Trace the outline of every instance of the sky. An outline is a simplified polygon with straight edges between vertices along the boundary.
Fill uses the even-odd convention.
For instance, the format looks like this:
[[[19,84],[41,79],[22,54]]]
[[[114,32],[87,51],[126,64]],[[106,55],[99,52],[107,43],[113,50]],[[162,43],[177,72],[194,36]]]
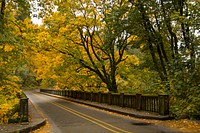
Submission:
[[[32,0],[30,4],[31,4],[31,19],[34,25],[35,24],[41,25],[42,23],[42,18],[39,18],[39,13],[43,11],[44,11],[43,7],[41,7],[39,6],[40,0]]]

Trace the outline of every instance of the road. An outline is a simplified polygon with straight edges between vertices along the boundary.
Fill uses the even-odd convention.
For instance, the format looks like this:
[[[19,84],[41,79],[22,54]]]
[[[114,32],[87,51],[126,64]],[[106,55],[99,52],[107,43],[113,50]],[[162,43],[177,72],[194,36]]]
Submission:
[[[30,92],[26,92],[26,94],[31,102],[38,108],[47,119],[51,127],[50,132],[53,133],[113,133],[111,132],[118,133],[175,133],[175,132],[169,129],[167,129],[163,127],[156,126],[152,124],[147,124],[139,122],[141,121],[136,121],[127,117],[112,115],[112,113],[105,113],[107,112],[83,105],[68,101],[49,96],[34,91],[34,92],[28,91]]]

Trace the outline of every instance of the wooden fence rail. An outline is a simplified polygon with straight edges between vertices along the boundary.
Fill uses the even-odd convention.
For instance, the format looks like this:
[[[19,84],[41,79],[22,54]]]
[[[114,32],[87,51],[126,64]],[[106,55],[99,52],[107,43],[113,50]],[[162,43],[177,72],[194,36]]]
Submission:
[[[166,95],[148,96],[139,94],[133,95],[128,95],[123,93],[117,94],[119,93],[104,93],[98,92],[100,93],[88,92],[79,91],[65,90],[56,90],[44,89],[40,89],[41,92],[58,95],[72,98],[82,100],[87,100],[93,102],[103,103],[111,105],[115,105],[117,106],[131,108],[139,110],[154,112],[158,113],[161,115],[168,115],[169,113],[169,97],[170,96]]]

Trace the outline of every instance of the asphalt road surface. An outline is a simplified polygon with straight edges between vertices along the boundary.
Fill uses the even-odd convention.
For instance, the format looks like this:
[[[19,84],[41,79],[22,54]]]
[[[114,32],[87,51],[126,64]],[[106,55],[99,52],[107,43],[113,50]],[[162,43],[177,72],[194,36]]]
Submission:
[[[173,130],[162,127],[156,126],[152,124],[143,123],[139,121],[135,121],[135,120],[120,116],[112,115],[112,113],[105,113],[107,112],[83,105],[68,101],[49,96],[40,93],[35,91],[30,91],[26,93],[29,99],[43,114],[47,119],[51,127],[50,132],[53,133],[112,133],[110,132],[119,133],[176,133]]]

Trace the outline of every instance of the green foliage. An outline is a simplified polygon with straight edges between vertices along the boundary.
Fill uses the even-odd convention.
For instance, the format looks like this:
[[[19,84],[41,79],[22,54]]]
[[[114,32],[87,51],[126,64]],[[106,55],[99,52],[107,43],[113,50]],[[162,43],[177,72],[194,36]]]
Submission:
[[[118,81],[118,87],[120,92],[128,93],[133,94],[139,93],[140,94],[166,94],[161,83],[160,78],[159,80],[157,72],[149,71],[151,70],[145,69],[141,70],[141,69],[136,68],[129,71],[132,71],[128,73],[125,74],[127,75],[121,74],[121,78]]]
[[[11,122],[11,119],[19,120],[19,114],[18,116],[19,107],[18,109],[19,104],[19,100],[22,94],[21,87],[21,81],[19,77],[17,76],[16,72],[19,66],[21,66],[24,58],[23,54],[24,42],[22,38],[22,33],[24,29],[23,25],[24,19],[25,21],[24,17],[27,17],[29,14],[29,3],[26,1],[17,0],[15,1],[6,1],[4,0],[0,2],[0,11],[1,9],[0,16],[0,123],[6,123]]]
[[[140,48],[142,47],[141,51],[145,58],[142,59],[144,63],[142,63],[140,69],[145,70],[146,68],[150,71],[154,73],[156,70],[157,78],[151,75],[151,78],[156,79],[150,84],[155,86],[155,90],[160,89],[154,83],[158,83],[160,87],[161,92],[168,94],[172,97],[171,103],[170,104],[172,108],[172,113],[179,117],[183,116],[192,117],[199,117],[199,86],[200,82],[199,81],[200,77],[199,72],[200,69],[199,64],[199,34],[196,32],[199,31],[199,27],[198,23],[200,16],[199,12],[197,12],[200,3],[196,1],[195,2],[190,0],[182,1],[183,0],[177,1],[172,0],[166,1],[161,0],[157,1],[150,1],[145,0],[141,1],[132,1],[131,3],[133,7],[128,14],[128,18],[130,23],[130,28],[129,32],[132,34],[136,34],[141,41],[133,45],[133,48]],[[148,84],[146,81],[142,83]],[[155,92],[151,89],[147,90]]]
[[[23,88],[27,87],[31,87],[30,88],[35,86],[39,86],[39,83],[36,79],[35,74],[29,69],[32,67],[28,66],[28,63],[23,65],[22,66],[17,68],[16,73],[17,76],[21,79],[20,84],[21,84]]]
[[[179,117],[184,117],[195,118],[199,119],[200,115],[200,92],[199,88],[200,83],[199,79],[200,75],[199,69],[200,71],[199,62],[195,64],[196,67],[192,72],[188,70],[182,69],[186,67],[187,67],[187,62],[183,62],[179,60],[181,62],[176,61],[173,65],[175,65],[170,67],[172,67],[171,70],[173,70],[174,74],[172,78],[173,85],[171,91],[171,95],[173,98],[177,100],[172,101],[172,113],[176,113],[174,114]]]

